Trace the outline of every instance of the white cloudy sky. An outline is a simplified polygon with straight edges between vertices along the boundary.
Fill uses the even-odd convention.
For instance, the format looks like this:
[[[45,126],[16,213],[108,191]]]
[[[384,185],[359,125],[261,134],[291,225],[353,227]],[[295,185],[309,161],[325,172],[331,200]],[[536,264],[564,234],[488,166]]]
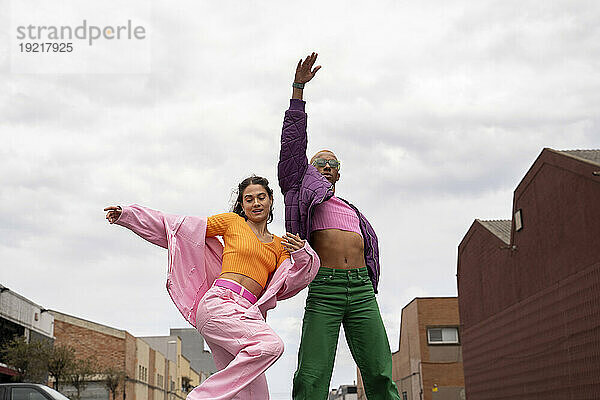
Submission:
[[[296,60],[316,50],[323,68],[305,90],[309,120],[309,152],[331,147],[344,163],[337,193],[355,203],[371,221],[380,238],[382,277],[378,298],[393,351],[398,350],[400,309],[416,296],[456,296],[456,247],[474,219],[510,218],[513,189],[544,147],[559,149],[598,148],[600,108],[600,4],[593,1],[386,1],[370,2],[198,1],[166,2],[130,1],[122,13],[113,8],[111,18],[142,20],[147,29],[148,68],[141,73],[24,74],[9,61],[17,52],[14,26],[27,23],[27,17],[16,12],[0,15],[0,129],[3,144],[0,148],[0,283],[46,307],[126,330],[135,335],[167,334],[169,328],[186,326],[164,291],[166,254],[122,228],[105,223],[104,205],[138,203],[174,213],[204,215],[227,211],[231,193],[237,182],[251,173],[267,176],[276,188],[276,166],[282,118],[287,107]],[[286,353],[268,373],[272,393],[288,398],[296,360],[305,292],[273,310],[268,320],[286,342]],[[63,7],[46,7],[43,17],[50,24],[75,24],[103,13],[91,1],[66,11]],[[356,374],[347,346],[341,339],[332,382],[333,387],[354,381]],[[127,43],[112,47],[104,43],[94,57],[107,63],[127,57]],[[273,233],[284,233],[282,196],[277,194]],[[42,2],[19,0],[35,10]],[[3,10],[9,0],[0,0]]]

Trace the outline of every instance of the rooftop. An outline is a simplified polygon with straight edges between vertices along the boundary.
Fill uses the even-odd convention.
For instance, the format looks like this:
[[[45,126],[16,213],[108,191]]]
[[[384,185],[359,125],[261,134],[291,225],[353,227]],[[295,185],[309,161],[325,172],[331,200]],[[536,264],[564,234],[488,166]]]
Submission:
[[[600,149],[594,149],[590,150],[558,150],[558,152],[569,156],[591,162],[595,164],[600,165]]]
[[[481,220],[477,219],[477,221],[492,233],[499,238],[508,245],[510,243],[511,225],[511,220]]]

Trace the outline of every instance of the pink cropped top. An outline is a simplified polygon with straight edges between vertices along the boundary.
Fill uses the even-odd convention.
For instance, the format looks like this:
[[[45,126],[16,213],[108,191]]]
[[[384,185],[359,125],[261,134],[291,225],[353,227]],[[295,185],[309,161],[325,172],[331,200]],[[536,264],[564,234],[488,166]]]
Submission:
[[[311,222],[311,232],[318,230],[329,229],[336,229],[353,232],[357,233],[362,236],[358,217],[355,211],[350,206],[340,199],[334,196],[328,200],[315,207],[314,213]]]

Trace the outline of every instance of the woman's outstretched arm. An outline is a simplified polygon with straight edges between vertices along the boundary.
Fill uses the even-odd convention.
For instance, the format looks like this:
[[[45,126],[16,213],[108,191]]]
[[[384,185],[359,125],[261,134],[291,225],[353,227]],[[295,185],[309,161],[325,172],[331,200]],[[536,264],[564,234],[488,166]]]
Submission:
[[[180,216],[169,214],[154,210],[134,204],[135,205],[121,207],[119,206],[108,206],[103,211],[107,211],[106,218],[109,223],[123,226],[131,230],[139,236],[148,241],[163,248],[168,248],[167,232],[174,229],[177,220],[182,219]]]

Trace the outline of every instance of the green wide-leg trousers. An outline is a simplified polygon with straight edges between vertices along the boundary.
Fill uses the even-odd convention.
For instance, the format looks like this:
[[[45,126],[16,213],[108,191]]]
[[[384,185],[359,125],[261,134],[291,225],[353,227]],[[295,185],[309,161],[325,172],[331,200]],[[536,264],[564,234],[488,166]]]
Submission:
[[[298,366],[294,375],[292,396],[294,400],[327,400],[337,346],[340,324],[343,324],[346,338],[353,357],[360,371],[368,400],[399,400],[398,391],[392,379],[392,365],[391,354],[388,340],[370,279],[366,268],[345,270],[320,267],[316,277],[310,285],[304,313],[301,341],[298,357]]]

